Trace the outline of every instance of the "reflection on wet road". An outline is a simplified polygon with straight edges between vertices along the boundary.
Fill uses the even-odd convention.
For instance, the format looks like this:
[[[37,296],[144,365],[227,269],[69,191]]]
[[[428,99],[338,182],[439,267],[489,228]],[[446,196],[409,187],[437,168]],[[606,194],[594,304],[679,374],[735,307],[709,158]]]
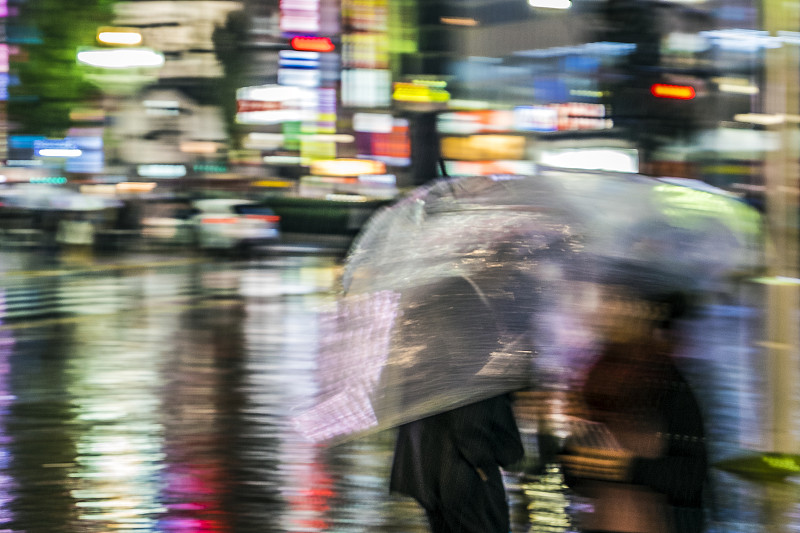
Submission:
[[[127,265],[30,272],[8,266],[0,288],[3,315],[0,327],[0,532],[318,532],[426,532],[422,514],[413,502],[387,494],[387,478],[394,435],[388,432],[330,449],[307,444],[293,433],[288,418],[313,395],[312,375],[320,312],[336,298],[333,288],[340,268],[334,258],[303,256],[234,262],[202,260],[134,261]],[[755,405],[751,353],[726,344],[728,352],[695,354],[696,379],[703,383],[719,456],[756,438],[757,414],[741,406]],[[551,523],[535,531],[567,531],[563,493],[557,476],[507,477],[514,514],[521,521],[537,504]],[[760,531],[769,505],[762,492],[731,478],[717,476],[721,485],[715,531]],[[738,330],[739,315],[718,312],[703,327],[704,334],[725,335]],[[522,523],[515,525],[515,533],[528,530]]]

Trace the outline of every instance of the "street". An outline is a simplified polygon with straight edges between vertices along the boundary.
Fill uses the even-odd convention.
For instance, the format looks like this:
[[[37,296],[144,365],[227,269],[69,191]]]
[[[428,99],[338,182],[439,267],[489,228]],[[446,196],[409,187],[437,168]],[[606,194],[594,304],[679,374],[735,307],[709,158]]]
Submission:
[[[293,432],[289,417],[312,398],[319,315],[334,301],[342,258],[333,254],[275,254],[243,259],[138,254],[112,257],[66,256],[52,262],[23,251],[1,255],[0,310],[0,532],[57,532],[392,532],[421,533],[427,531],[422,513],[412,501],[388,494],[388,473],[394,437],[390,431],[333,448],[311,445]],[[761,444],[759,380],[749,324],[757,310],[729,304],[715,306],[698,320],[697,335],[716,348],[686,355],[686,365],[706,409],[712,459],[721,459],[741,449],[757,449]],[[772,531],[770,524],[783,522],[782,532],[800,528],[794,484],[768,488],[714,471],[713,531]],[[558,471],[535,476],[507,475],[515,533],[527,531],[528,515],[539,525],[534,531],[569,531],[566,502]],[[776,489],[789,502],[777,517]]]

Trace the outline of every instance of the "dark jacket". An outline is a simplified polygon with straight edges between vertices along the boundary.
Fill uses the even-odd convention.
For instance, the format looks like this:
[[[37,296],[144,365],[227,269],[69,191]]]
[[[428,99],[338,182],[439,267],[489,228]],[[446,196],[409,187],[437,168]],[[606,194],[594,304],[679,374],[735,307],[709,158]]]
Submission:
[[[442,491],[451,490],[462,479],[454,479],[453,463],[465,463],[473,470],[478,469],[487,474],[492,474],[500,467],[508,467],[521,459],[524,453],[523,447],[512,409],[510,395],[500,395],[403,425],[399,428],[390,482],[390,490],[416,498],[424,508],[433,509],[442,504]]]
[[[625,420],[629,430],[638,427],[659,427],[658,437],[663,443],[663,451],[658,457],[637,457],[631,466],[631,484],[647,487],[666,498],[669,530],[682,533],[695,533],[703,530],[704,491],[708,477],[708,462],[702,413],[692,389],[670,355],[663,353],[631,358],[622,350],[611,349],[602,354],[590,370],[583,389],[584,400],[596,415],[595,420],[606,423],[611,419]],[[614,432],[614,424],[609,428]]]

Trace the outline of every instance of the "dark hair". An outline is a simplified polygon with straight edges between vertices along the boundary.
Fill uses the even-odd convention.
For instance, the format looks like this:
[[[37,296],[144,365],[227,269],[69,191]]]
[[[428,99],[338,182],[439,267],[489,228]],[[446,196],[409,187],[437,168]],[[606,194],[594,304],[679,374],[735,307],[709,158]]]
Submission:
[[[687,293],[678,291],[671,292],[652,295],[643,295],[644,299],[657,305],[663,308],[663,313],[659,315],[657,326],[661,329],[669,330],[673,328],[676,321],[687,317],[690,313],[694,305],[691,298]]]

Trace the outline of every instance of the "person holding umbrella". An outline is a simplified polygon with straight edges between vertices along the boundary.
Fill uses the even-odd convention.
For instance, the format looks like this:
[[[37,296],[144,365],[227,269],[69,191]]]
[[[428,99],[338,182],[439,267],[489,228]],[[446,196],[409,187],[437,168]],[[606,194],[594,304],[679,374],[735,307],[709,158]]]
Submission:
[[[511,394],[499,394],[404,424],[399,427],[390,480],[390,491],[413,497],[425,509],[432,533],[508,533],[510,529],[509,511],[501,471],[522,459],[524,452],[522,441],[512,409]],[[430,330],[440,333],[428,339],[424,350],[434,353],[443,351],[452,355],[455,362],[464,349],[463,342],[481,343],[481,339],[499,338],[497,315],[478,291],[466,278],[458,277],[429,294],[426,302],[407,311],[404,318],[410,321],[425,320]],[[486,346],[486,359],[490,357],[491,346]],[[454,332],[467,331],[466,339]],[[419,368],[420,375],[426,375],[426,370]]]
[[[687,311],[687,298],[678,293],[652,295],[639,293],[626,286],[610,286],[605,292],[598,323],[603,342],[600,354],[589,369],[578,393],[585,410],[582,414],[588,422],[568,440],[561,458],[568,485],[592,501],[592,512],[582,517],[583,531],[601,533],[698,533],[704,529],[704,491],[706,487],[708,463],[703,421],[700,408],[689,384],[677,367],[673,357],[675,342],[672,323]]]

